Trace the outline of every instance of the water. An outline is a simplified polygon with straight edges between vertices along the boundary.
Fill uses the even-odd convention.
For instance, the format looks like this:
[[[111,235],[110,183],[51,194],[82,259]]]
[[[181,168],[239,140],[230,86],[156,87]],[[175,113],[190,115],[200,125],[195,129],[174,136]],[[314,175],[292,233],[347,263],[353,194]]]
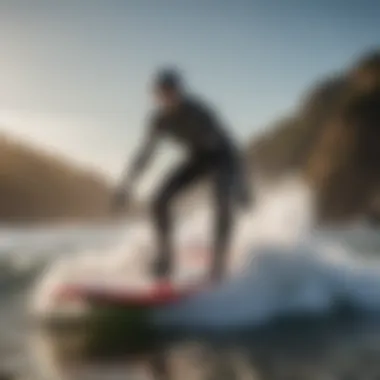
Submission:
[[[113,278],[142,270],[146,262],[141,250],[138,257],[128,254],[132,246],[148,243],[147,253],[151,248],[150,230],[144,225],[123,225],[20,228],[16,229],[2,228],[0,234],[0,378],[37,379],[149,379],[153,378],[190,379],[303,379],[369,378],[380,375],[380,324],[378,320],[380,305],[380,240],[378,231],[358,224],[343,228],[314,231],[310,229],[312,218],[312,197],[297,181],[287,180],[273,192],[266,189],[259,197],[256,212],[241,219],[233,250],[230,279],[218,288],[154,315],[154,321],[159,328],[175,325],[182,332],[147,347],[142,351],[94,360],[77,355],[73,347],[63,349],[61,340],[49,333],[37,329],[31,324],[30,311],[46,312],[50,307],[48,290],[60,283],[78,277]],[[207,244],[209,214],[196,214],[190,224],[182,226],[178,234],[178,244],[196,240]]]

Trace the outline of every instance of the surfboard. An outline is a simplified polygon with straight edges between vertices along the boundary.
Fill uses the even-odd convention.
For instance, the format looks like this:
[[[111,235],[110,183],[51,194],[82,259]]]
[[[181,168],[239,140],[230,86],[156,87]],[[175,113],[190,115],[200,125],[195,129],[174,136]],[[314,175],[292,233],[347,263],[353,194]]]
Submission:
[[[159,306],[177,302],[205,290],[209,287],[209,283],[206,269],[209,264],[210,250],[198,245],[193,245],[179,251],[177,267],[185,270],[180,271],[170,280],[165,281],[153,278],[146,273],[136,277],[132,267],[132,272],[123,274],[118,279],[111,275],[106,279],[101,277],[84,280],[76,282],[61,284],[56,291],[54,298],[58,301],[82,300],[92,304],[97,304],[119,306],[128,308],[137,306],[148,307]]]
[[[209,284],[204,281],[197,283],[183,285],[179,285],[170,281],[160,281],[152,281],[150,285],[138,287],[126,285],[82,284],[76,284],[66,285],[57,290],[56,298],[68,300],[82,300],[94,303],[108,304],[127,307],[143,306],[150,307],[164,305],[180,301],[207,289]]]

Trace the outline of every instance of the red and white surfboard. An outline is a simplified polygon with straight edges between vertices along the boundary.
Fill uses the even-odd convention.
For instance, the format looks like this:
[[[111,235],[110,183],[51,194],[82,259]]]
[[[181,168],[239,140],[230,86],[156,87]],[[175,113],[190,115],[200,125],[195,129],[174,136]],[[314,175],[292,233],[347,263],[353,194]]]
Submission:
[[[202,281],[198,276],[198,280],[186,281],[165,281],[152,279],[152,278],[141,281],[134,282],[127,278],[118,280],[113,279],[94,281],[83,281],[76,283],[64,284],[57,289],[55,296],[57,300],[81,300],[93,302],[117,305],[128,307],[135,306],[154,306],[172,303],[186,298],[208,288],[209,284],[204,280],[206,271],[203,270]],[[193,266],[203,269],[208,267],[209,263],[210,252],[206,249],[192,247],[188,252],[182,252],[184,255],[181,260],[189,260],[182,264],[191,269]]]
[[[124,306],[154,306],[167,304],[179,301],[197,293],[207,288],[207,284],[203,284],[180,286],[170,282],[157,281],[150,286],[139,289],[129,287],[115,286],[110,285],[108,286],[102,285],[86,284],[66,285],[61,287],[57,293],[57,297],[63,299],[80,299],[92,302],[105,303]]]

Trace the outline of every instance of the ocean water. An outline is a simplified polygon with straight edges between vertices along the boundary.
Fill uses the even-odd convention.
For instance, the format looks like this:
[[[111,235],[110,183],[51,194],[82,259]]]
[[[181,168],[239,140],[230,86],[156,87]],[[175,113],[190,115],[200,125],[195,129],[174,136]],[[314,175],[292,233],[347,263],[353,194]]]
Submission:
[[[158,343],[135,355],[128,354],[105,360],[76,357],[69,363],[61,358],[52,335],[35,329],[31,319],[49,313],[54,306],[51,300],[52,290],[64,282],[77,280],[118,281],[142,277],[154,250],[152,232],[146,222],[113,225],[12,228],[0,228],[0,378],[37,379],[184,379],[297,379],[378,378],[380,374],[380,261],[380,232],[361,223],[322,230],[313,229],[313,194],[296,180],[289,178],[274,188],[263,188],[258,191],[255,210],[241,215],[232,248],[229,276],[220,286],[164,310],[159,310],[151,317],[159,330],[173,325],[182,333]],[[207,247],[210,242],[210,211],[201,209],[177,227],[177,247],[195,244]],[[180,267],[178,277],[185,279],[190,275],[202,275],[208,260],[185,258]]]

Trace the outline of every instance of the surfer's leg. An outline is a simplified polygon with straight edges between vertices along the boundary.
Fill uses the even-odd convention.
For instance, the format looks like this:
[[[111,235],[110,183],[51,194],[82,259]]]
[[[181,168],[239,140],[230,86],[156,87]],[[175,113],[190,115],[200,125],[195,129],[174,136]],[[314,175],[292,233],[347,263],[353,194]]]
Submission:
[[[202,175],[207,169],[207,164],[200,160],[192,160],[179,167],[169,178],[158,193],[153,205],[153,210],[155,226],[157,234],[158,250],[158,256],[155,268],[156,275],[160,276],[164,276],[170,273],[172,269],[172,239],[171,235],[172,231],[172,226],[171,209],[172,203],[176,197],[178,195]]]
[[[211,275],[212,279],[218,281],[223,277],[226,271],[227,260],[227,256],[230,246],[231,235],[233,224],[233,184],[231,172],[228,168],[228,166],[223,166],[217,171],[214,186],[215,214],[215,221],[214,226],[215,230],[214,239],[214,250],[213,265],[211,269]]]

